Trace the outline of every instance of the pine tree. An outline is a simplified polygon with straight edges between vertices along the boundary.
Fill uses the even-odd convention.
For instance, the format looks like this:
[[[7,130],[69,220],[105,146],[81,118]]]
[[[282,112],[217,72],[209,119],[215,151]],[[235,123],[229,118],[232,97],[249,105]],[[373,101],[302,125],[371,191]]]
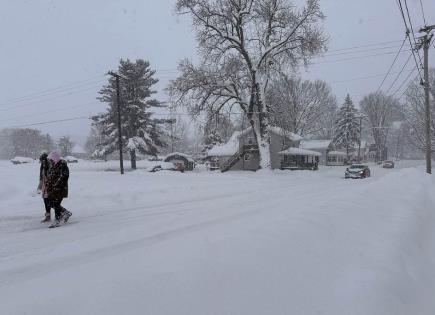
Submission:
[[[349,160],[349,152],[351,148],[354,148],[355,144],[357,144],[360,136],[358,116],[358,110],[354,106],[349,94],[348,94],[343,105],[339,110],[337,116],[334,141],[335,146],[341,148],[345,148],[346,150],[347,159]]]
[[[134,62],[121,59],[118,72],[121,77],[120,81],[121,99],[121,121],[124,150],[128,150],[131,158],[131,168],[136,169],[136,152],[138,151],[143,154],[157,155],[159,147],[165,146],[165,144],[160,138],[162,132],[162,124],[166,121],[162,120],[154,119],[152,109],[163,106],[160,102],[150,97],[157,92],[151,89],[159,81],[153,77],[156,71],[150,69],[150,62],[139,59]],[[103,156],[107,155],[118,149],[117,109],[116,96],[116,83],[115,79],[111,77],[107,85],[100,90],[98,99],[102,102],[108,103],[109,105],[107,112],[93,117],[94,124],[101,132],[101,142],[98,146],[98,155]]]

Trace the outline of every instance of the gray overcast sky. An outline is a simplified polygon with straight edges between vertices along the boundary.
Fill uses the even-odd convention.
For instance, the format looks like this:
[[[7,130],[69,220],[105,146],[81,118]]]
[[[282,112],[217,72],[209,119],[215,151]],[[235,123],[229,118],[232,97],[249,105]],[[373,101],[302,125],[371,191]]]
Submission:
[[[158,86],[160,99],[166,98],[162,90],[171,78],[176,76],[176,66],[179,59],[187,57],[195,59],[196,45],[188,19],[174,15],[175,0],[23,0],[2,0],[0,14],[0,74],[0,128],[37,122],[92,115],[105,109],[95,98],[99,89],[104,82],[104,73],[116,68],[120,58],[148,58],[161,81]],[[349,80],[355,78],[385,74],[394,58],[394,54],[335,62],[340,59],[397,51],[404,34],[404,26],[395,0],[321,0],[322,8],[327,17],[323,25],[330,39],[328,54],[338,55],[313,60],[315,64],[306,69],[299,70],[304,77],[312,79],[322,79],[329,82],[340,103],[348,92],[356,103],[361,99],[361,95],[376,90],[382,79],[381,75],[363,80]],[[66,134],[71,135],[76,141],[83,142],[89,130],[89,121],[79,120],[35,127],[56,137]],[[358,54],[338,54],[349,52],[333,50],[395,40],[389,49],[362,52]],[[408,0],[414,27],[418,29],[423,23],[419,0]],[[435,25],[435,0],[423,0],[427,22]],[[408,56],[404,52],[392,72],[399,71]],[[431,63],[435,65],[435,48],[430,53]],[[383,87],[388,88],[395,75]],[[61,88],[41,94],[46,89]],[[407,69],[411,69],[414,63],[410,62]],[[32,97],[18,99],[34,93]],[[365,50],[379,47],[359,48]]]

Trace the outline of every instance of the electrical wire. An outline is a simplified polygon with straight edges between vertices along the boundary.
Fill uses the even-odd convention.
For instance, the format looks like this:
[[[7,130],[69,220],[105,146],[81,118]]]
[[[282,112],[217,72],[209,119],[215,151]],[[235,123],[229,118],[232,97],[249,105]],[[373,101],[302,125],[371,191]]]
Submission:
[[[386,73],[381,73],[383,74],[372,75],[360,77],[353,78],[335,81],[331,81],[327,82],[330,84],[339,83],[345,83],[350,81],[354,81],[368,79],[380,77],[382,77],[386,75]],[[402,72],[409,72],[414,70],[410,69],[409,70],[405,70]],[[395,72],[390,72],[390,74],[395,74],[400,73],[397,71]]]
[[[96,80],[97,76],[93,77],[85,80],[77,81],[67,84],[53,88],[46,89],[41,91],[28,94],[24,96],[8,99],[3,101],[0,105],[1,106],[6,104],[17,103],[22,101],[26,101],[28,99],[33,99],[39,97],[44,97],[44,96],[58,93],[62,91],[76,88],[99,82],[103,81],[103,78]],[[98,77],[104,77],[99,75]]]
[[[13,110],[19,108],[23,108],[46,102],[51,101],[58,99],[67,97],[72,95],[81,94],[81,93],[94,90],[100,86],[101,85],[95,85],[93,86],[92,86],[77,90],[68,92],[67,91],[63,92],[63,94],[56,95],[48,98],[42,99],[37,99],[29,103],[19,104],[21,105],[15,105],[8,107],[4,108],[0,108],[0,112],[3,112]]]
[[[425,16],[424,9],[423,5],[422,0],[418,1],[420,2],[421,11],[422,13],[423,21],[425,26],[427,25]]]
[[[401,46],[400,46],[399,50],[396,55],[384,78],[378,88],[377,91],[380,91],[382,87],[390,73],[400,54],[403,47],[404,46],[408,36],[405,36],[405,39],[403,41]]]
[[[415,47],[417,47],[417,41],[414,32],[414,30],[408,7],[407,0],[404,0],[408,18],[410,27],[411,28],[411,32],[414,42]],[[423,65],[422,59],[418,50],[417,51],[417,55],[418,55],[421,67],[422,68],[423,68],[422,63]],[[412,47],[412,44],[411,45]]]
[[[397,0],[398,5],[402,16],[406,31],[407,37],[409,41],[411,47],[413,47],[410,36],[409,35],[410,31],[406,20],[401,0]],[[417,67],[418,72],[421,80],[423,80],[420,70],[420,67],[421,63],[419,64],[415,55],[415,52],[413,48],[411,48],[411,50],[413,54],[414,60]],[[413,36],[415,35],[413,34],[412,34]],[[409,11],[408,12],[409,14]]]
[[[391,84],[389,88],[387,89],[386,94],[388,94],[400,77],[403,72],[405,68],[408,64],[411,59],[412,55],[411,53],[408,58],[394,80]]]
[[[32,117],[58,112],[63,110],[67,110],[79,108],[91,105],[95,105],[96,103],[94,100],[93,102],[89,102],[87,103],[74,106],[68,106],[57,108],[51,110],[40,112],[22,115],[14,116],[7,119],[4,119],[0,120],[0,122],[4,122],[23,118]]]
[[[42,125],[52,124],[54,123],[72,121],[79,120],[90,119],[90,117],[85,116],[81,116],[79,117],[75,117],[73,118],[56,120],[40,122],[33,123],[22,125],[20,125],[8,127],[5,128],[21,128],[33,126]]]
[[[397,89],[392,95],[393,96],[395,96],[403,87],[409,80],[410,79],[417,68],[415,65],[413,69],[403,81]]]

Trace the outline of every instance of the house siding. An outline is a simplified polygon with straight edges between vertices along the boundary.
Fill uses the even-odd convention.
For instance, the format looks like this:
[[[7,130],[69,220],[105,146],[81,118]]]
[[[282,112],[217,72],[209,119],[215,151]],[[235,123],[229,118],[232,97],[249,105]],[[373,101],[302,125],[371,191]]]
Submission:
[[[281,136],[275,133],[270,132],[270,153],[271,169],[279,169],[281,165],[282,156],[277,153],[281,152],[289,147],[299,147],[300,141],[293,141],[284,136]],[[250,170],[254,171],[259,169],[260,159],[258,151],[249,152],[249,158],[244,157],[239,160],[230,170]],[[239,141],[239,149],[242,149],[242,147],[251,144],[257,144],[257,142],[253,132],[252,131],[240,136]],[[232,156],[219,156],[219,164],[221,168]]]

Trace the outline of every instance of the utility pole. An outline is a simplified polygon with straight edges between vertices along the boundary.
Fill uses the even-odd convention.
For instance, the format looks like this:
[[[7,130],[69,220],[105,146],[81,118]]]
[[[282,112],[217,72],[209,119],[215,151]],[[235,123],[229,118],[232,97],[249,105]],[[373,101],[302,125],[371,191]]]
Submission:
[[[363,115],[359,115],[357,118],[359,119],[359,132],[358,149],[358,163],[362,162],[361,161],[361,147],[362,129],[362,119],[366,118],[368,116]]]
[[[426,171],[428,174],[432,174],[431,159],[431,119],[430,96],[430,92],[429,69],[429,58],[428,53],[433,35],[429,33],[435,28],[435,25],[427,26],[419,30],[422,33],[426,33],[422,38],[422,44],[424,52],[424,83],[423,81],[425,92],[425,120],[426,142]]]
[[[118,125],[118,141],[119,147],[120,167],[120,173],[124,175],[123,158],[123,148],[122,137],[121,116],[121,109],[120,102],[121,104],[120,95],[120,78],[121,76],[111,71],[107,73],[116,79],[116,84],[117,104],[117,111],[118,117],[117,121]]]
[[[358,163],[361,163],[360,152],[361,154],[361,144],[362,128],[362,118],[364,117],[360,116],[359,119],[359,133],[358,150]]]

